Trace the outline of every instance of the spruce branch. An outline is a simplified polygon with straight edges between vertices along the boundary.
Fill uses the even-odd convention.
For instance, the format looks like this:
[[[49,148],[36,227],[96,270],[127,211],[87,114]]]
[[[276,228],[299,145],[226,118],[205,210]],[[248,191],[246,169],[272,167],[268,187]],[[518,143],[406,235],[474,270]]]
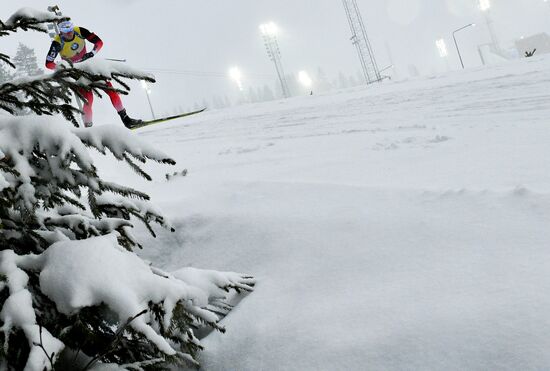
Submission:
[[[136,198],[141,200],[150,201],[150,196],[144,193],[128,187],[121,186],[115,183],[100,181],[99,186],[101,191],[106,191],[124,196],[130,198]]]
[[[28,16],[19,11],[10,17],[6,22],[0,21],[0,37],[8,35],[10,33],[14,33],[19,30],[26,31],[31,30],[43,33],[48,31],[41,26],[47,23],[55,23],[71,19],[68,17],[61,17],[56,15],[50,14],[40,19]]]
[[[149,181],[152,181],[152,177],[144,171],[136,164],[131,160],[127,154],[124,154],[123,157],[124,159],[132,169],[135,172],[142,177]]]
[[[81,370],[84,371],[89,370],[94,364],[107,355],[113,351],[121,340],[122,337],[127,328],[129,327],[132,322],[141,316],[146,314],[150,310],[146,309],[131,318],[128,318],[126,322],[119,327],[116,333],[115,333],[111,342],[104,351],[98,354],[90,360],[86,366]]]
[[[43,344],[42,334],[43,328],[40,324],[39,326],[39,337],[40,343],[33,343],[34,346],[37,346],[42,349],[50,363],[51,369],[53,371],[54,369],[54,361],[55,353],[51,353],[53,354],[49,355]]]
[[[7,64],[12,68],[14,69],[17,67],[10,61],[10,57],[8,55],[1,53],[0,54],[0,61],[1,61]]]

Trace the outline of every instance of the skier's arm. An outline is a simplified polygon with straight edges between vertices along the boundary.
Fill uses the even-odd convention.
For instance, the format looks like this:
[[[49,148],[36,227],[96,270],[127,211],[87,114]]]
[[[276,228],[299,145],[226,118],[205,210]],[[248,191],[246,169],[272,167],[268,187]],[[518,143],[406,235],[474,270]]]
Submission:
[[[46,68],[47,68],[52,70],[56,68],[56,65],[55,60],[62,48],[60,43],[56,41],[53,41],[50,48],[46,58],[46,64],[45,62]]]
[[[91,32],[85,28],[81,27],[80,28],[81,36],[91,43],[93,43],[94,47],[92,51],[93,55],[97,54],[101,49],[103,46],[103,42],[95,33]]]

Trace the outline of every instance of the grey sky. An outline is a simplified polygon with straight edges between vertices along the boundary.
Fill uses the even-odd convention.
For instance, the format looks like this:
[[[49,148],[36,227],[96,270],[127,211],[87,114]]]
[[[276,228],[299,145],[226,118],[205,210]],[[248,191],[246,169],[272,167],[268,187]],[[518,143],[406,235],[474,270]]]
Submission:
[[[94,0],[90,1],[58,0],[57,4],[78,24],[96,32],[106,42],[102,57],[125,58],[135,67],[159,69],[190,70],[226,73],[230,66],[237,65],[247,74],[254,73],[254,79],[245,78],[245,87],[274,83],[273,68],[265,53],[258,29],[260,22],[275,21],[281,29],[280,42],[285,69],[292,74],[304,69],[314,75],[318,67],[322,67],[329,77],[336,77],[339,71],[354,75],[359,68],[355,51],[349,40],[350,33],[340,0],[196,0],[158,0],[154,2],[142,0]],[[454,69],[458,66],[450,35],[452,30],[470,22],[476,22],[480,26],[460,33],[460,41],[467,66],[476,66],[480,64],[475,46],[490,40],[475,0],[358,0],[380,65],[388,65],[390,49],[400,77],[407,77],[408,65],[415,64],[423,75],[445,70],[445,64],[438,58],[434,40],[444,36],[451,52],[450,63]],[[227,78],[192,76],[157,73],[158,83],[153,89],[153,99],[160,112],[181,106],[188,107],[216,93],[235,96],[237,90]],[[492,15],[496,29],[504,45],[511,46],[514,40],[522,36],[550,30],[550,7],[541,0],[493,0]],[[13,53],[17,41],[21,41],[36,49],[41,61],[50,45],[46,35],[27,35],[19,33],[1,41],[3,50]],[[26,1],[10,1],[2,7],[3,19],[20,7],[27,6],[44,9],[56,0],[30,0]],[[126,99],[129,109],[147,115],[143,94],[137,87],[134,96]],[[100,112],[110,112],[107,103],[101,105]]]

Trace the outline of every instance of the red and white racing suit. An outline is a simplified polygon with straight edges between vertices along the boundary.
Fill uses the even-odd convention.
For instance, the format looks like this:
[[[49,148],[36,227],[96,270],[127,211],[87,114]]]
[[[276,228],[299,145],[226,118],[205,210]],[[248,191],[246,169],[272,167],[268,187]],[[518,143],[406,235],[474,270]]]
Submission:
[[[62,59],[77,63],[82,61],[82,59],[87,52],[86,47],[86,40],[95,45],[92,51],[94,55],[101,50],[103,46],[103,42],[97,35],[82,27],[74,27],[74,35],[72,40],[65,40],[58,35],[53,40],[46,59],[46,67],[53,70],[57,66],[55,60],[59,54]],[[82,88],[80,92],[86,99],[83,109],[84,113],[84,122],[88,127],[93,121],[93,112],[92,108],[94,96],[92,91],[87,89]],[[117,113],[125,110],[119,94],[113,91],[106,91]],[[107,86],[112,87],[111,83],[107,81]]]

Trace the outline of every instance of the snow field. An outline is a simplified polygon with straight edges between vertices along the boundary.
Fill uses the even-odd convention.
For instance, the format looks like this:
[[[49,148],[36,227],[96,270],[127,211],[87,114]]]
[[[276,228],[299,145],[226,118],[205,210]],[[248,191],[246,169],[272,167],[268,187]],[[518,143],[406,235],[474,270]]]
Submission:
[[[147,239],[142,255],[168,271],[184,266],[250,273],[259,279],[256,289],[223,321],[228,334],[211,333],[202,343],[207,347],[201,360],[206,370],[274,370],[531,369],[549,368],[550,323],[549,224],[550,220],[549,107],[550,59],[536,58],[495,67],[408,81],[390,82],[378,86],[210,112],[181,122],[159,125],[139,132],[140,137],[178,160],[177,170],[189,168],[189,176],[164,181],[165,169],[156,170],[156,183],[142,185],[170,218],[177,230],[176,234],[162,233],[158,240]],[[117,169],[106,169],[109,176],[118,181],[127,174]]]

